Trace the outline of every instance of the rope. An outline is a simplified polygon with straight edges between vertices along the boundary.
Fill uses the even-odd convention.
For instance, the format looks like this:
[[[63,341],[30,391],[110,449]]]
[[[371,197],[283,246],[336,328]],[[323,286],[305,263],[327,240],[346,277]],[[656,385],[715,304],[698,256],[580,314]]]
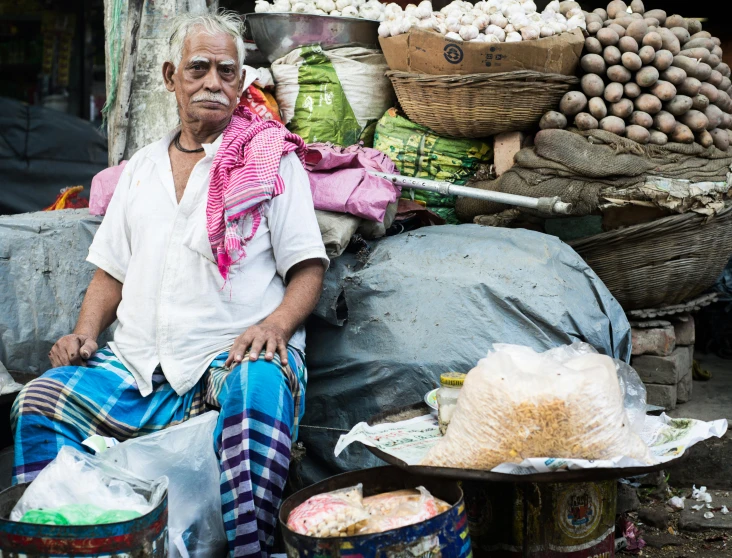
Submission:
[[[110,84],[107,98],[104,107],[102,108],[103,122],[103,127],[106,126],[110,112],[116,101],[119,76],[120,60],[120,54],[123,46],[122,39],[122,11],[125,0],[114,0],[112,8],[111,22],[108,39],[108,57],[110,68]]]

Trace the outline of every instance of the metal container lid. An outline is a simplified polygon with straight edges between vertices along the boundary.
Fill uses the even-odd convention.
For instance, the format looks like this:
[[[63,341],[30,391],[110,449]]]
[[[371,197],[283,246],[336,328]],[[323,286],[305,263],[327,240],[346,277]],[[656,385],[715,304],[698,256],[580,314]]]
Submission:
[[[452,372],[447,372],[440,375],[440,381],[441,385],[449,387],[462,387],[462,386],[467,375],[466,373]]]

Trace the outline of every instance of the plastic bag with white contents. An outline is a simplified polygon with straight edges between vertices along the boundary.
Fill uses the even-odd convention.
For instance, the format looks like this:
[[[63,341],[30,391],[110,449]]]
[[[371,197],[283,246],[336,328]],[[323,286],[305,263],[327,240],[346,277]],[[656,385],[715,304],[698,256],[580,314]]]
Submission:
[[[53,510],[65,506],[78,504],[95,506],[104,510],[117,510],[134,511],[143,515],[148,513],[158,505],[164,495],[168,483],[165,477],[158,478],[148,481],[112,464],[104,462],[97,456],[86,454],[70,446],[63,446],[55,459],[44,468],[26,490],[11,512],[10,517],[11,521],[19,521],[30,510]]]
[[[369,519],[368,511],[363,507],[363,487],[361,483],[355,486],[313,496],[297,507],[291,512],[287,520],[288,527],[294,531],[301,534],[323,538],[328,537],[351,536],[359,533]]]
[[[205,558],[225,553],[227,546],[221,509],[219,464],[214,449],[213,433],[218,419],[218,412],[212,411],[180,424],[152,434],[128,440],[108,449],[99,457],[103,460],[126,469],[148,480],[164,474],[169,480],[169,525],[170,557],[195,558]]]
[[[360,530],[359,534],[365,534],[380,533],[425,521],[449,510],[450,505],[443,501],[436,498],[425,488],[421,486],[414,489],[409,489],[390,492],[364,498],[363,504],[370,516],[365,526]]]
[[[560,458],[602,460],[625,456],[643,463],[652,463],[648,448],[631,426],[625,407],[625,396],[631,396],[627,381],[623,392],[615,362],[609,357],[595,353],[588,345],[565,346],[539,353],[526,346],[495,344],[493,350],[467,375],[446,435],[431,449],[423,461],[423,465],[489,470],[503,463],[519,463],[528,458]]]

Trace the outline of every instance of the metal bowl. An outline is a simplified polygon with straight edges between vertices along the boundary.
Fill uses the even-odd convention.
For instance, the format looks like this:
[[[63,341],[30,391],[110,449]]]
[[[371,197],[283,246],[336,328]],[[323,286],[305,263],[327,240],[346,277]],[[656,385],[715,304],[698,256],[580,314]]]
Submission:
[[[284,56],[298,47],[309,45],[321,45],[324,49],[349,46],[356,46],[368,48],[379,48],[378,35],[378,21],[344,17],[288,13],[256,13],[245,15],[246,33],[251,36],[258,49],[270,63]]]

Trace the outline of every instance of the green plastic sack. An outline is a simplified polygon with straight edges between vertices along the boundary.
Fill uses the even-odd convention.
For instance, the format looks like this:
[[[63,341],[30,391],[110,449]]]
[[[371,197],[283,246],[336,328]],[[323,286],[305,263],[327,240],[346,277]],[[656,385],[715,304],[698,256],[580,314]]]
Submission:
[[[27,511],[21,518],[21,522],[51,525],[97,525],[129,521],[142,516],[138,512],[130,510],[104,510],[96,506],[88,504],[75,504],[58,507],[57,509],[47,510],[40,509]]]
[[[479,164],[490,162],[493,156],[492,147],[482,140],[448,138],[437,136],[427,128],[412,122],[398,114],[396,109],[392,108],[385,113],[376,126],[374,141],[374,148],[388,155],[402,175],[441,181],[462,185],[475,173]],[[456,197],[429,192],[405,189],[401,197],[425,202],[428,208],[435,207],[454,207]]]
[[[383,75],[388,69],[383,54],[378,50],[353,47],[325,50],[318,46],[300,47],[273,63],[271,69],[276,85],[276,97],[284,121],[290,130],[303,138],[306,143],[329,142],[346,147],[363,141],[365,146],[372,146],[375,124],[386,109],[393,104],[394,94],[390,81]]]

